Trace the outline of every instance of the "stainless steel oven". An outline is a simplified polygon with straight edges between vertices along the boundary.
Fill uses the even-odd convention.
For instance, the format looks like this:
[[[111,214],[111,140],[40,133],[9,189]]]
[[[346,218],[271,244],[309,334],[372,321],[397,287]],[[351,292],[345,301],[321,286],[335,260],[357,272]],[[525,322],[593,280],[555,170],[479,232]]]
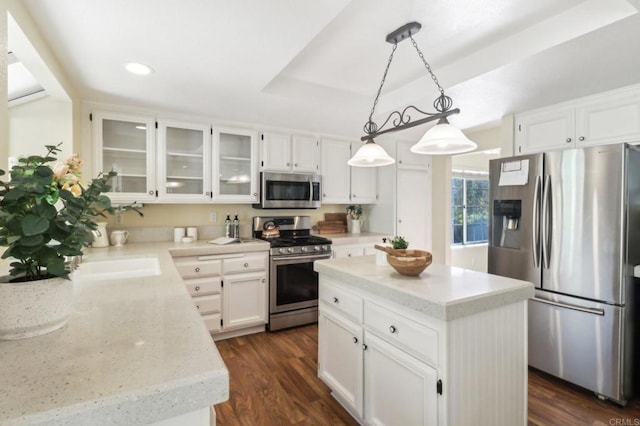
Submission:
[[[254,206],[265,209],[295,209],[302,208],[307,209],[320,207],[321,203],[321,178],[318,174],[308,173],[266,172],[262,172],[260,182],[260,203]]]
[[[332,258],[331,241],[322,237],[310,235],[310,218],[306,216],[279,216],[277,217],[254,217],[253,222],[254,236],[270,242],[269,319],[268,327],[270,331],[316,322],[318,318],[318,276],[312,267],[315,260],[327,259]],[[271,232],[275,226],[279,231],[278,237],[272,237],[273,232],[263,233],[268,228]]]
[[[271,256],[270,267],[270,282],[269,309],[270,313],[269,330],[275,330],[318,321],[318,274],[313,269],[313,261],[332,258],[331,252],[322,254]]]

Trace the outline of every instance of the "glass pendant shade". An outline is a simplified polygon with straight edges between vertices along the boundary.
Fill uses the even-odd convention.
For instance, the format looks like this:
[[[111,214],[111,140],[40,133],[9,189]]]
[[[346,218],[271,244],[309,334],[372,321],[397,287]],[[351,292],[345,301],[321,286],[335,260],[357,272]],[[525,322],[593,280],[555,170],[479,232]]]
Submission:
[[[376,167],[390,165],[396,161],[388,155],[382,147],[371,140],[370,140],[361,147],[358,150],[352,158],[347,162],[349,166],[362,167]]]
[[[445,119],[445,122],[441,122],[427,131],[420,141],[411,147],[410,151],[414,153],[428,155],[446,155],[463,153],[475,150],[477,148],[477,144],[466,137],[462,131],[451,125]]]

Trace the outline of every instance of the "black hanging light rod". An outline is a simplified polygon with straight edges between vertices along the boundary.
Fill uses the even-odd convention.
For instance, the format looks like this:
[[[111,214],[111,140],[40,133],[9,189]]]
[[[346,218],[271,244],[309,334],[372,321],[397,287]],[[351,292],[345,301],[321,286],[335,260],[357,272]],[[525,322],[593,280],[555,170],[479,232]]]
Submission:
[[[411,22],[400,27],[386,36],[386,41],[394,46],[393,47],[369,116],[368,120],[363,127],[365,135],[361,137],[361,141],[367,141],[383,134],[403,130],[437,120],[446,123],[446,117],[461,112],[458,108],[452,109],[452,99],[446,95],[438,80],[412,36],[419,32],[422,26],[417,22]],[[406,107],[401,111],[392,111],[380,127],[372,119],[382,89],[398,43],[408,38],[411,40],[413,45],[431,77],[440,92],[439,97],[434,101],[433,105],[437,112],[432,113],[423,111],[412,105]],[[411,114],[414,111],[425,116],[411,122]],[[387,125],[391,126],[385,129]]]

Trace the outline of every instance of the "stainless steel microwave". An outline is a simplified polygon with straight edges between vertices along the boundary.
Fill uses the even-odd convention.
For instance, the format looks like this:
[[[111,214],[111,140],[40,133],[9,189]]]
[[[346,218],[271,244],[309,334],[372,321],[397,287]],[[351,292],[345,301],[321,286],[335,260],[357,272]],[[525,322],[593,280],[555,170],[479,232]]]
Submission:
[[[310,173],[272,172],[261,172],[260,185],[260,203],[253,206],[265,209],[312,209],[319,208],[321,204],[321,176],[316,174]]]

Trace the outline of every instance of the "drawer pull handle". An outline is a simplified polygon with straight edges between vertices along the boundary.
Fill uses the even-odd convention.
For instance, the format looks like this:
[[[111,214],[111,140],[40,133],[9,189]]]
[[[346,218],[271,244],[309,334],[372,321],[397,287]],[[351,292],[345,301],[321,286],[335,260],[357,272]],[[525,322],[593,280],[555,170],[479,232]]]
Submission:
[[[196,286],[195,289],[195,291],[199,291],[200,290],[200,286]]]
[[[365,344],[362,344],[362,348],[364,352],[365,351],[368,349],[368,346]]]
[[[397,332],[397,328],[395,326],[392,325],[389,327],[389,331],[393,334]]]
[[[333,297],[333,302],[337,304],[338,302],[339,304],[339,299],[337,297]]]
[[[246,268],[250,266],[249,265],[248,263],[244,263],[244,267]]]
[[[200,272],[200,268],[198,267],[196,267],[195,270],[196,273],[199,273]]]
[[[358,339],[357,337],[353,337],[353,343],[356,344],[358,343]]]

